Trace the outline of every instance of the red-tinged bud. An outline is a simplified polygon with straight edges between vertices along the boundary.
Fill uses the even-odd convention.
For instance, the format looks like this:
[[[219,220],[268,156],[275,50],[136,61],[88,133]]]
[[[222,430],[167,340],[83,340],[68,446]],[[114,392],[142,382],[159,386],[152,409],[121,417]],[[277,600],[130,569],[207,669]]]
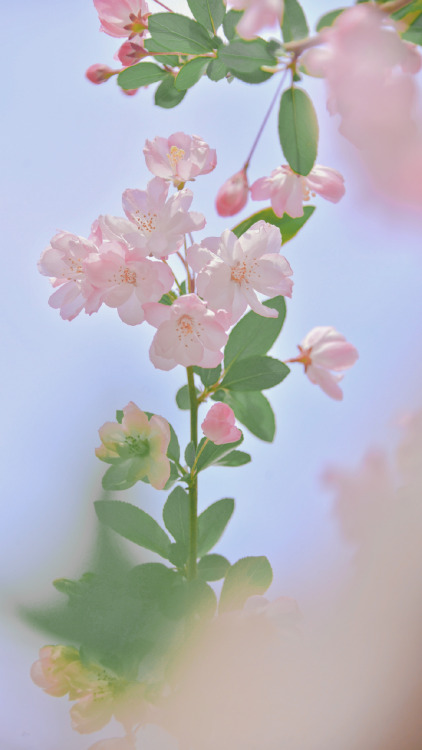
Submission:
[[[132,41],[127,41],[122,44],[117,53],[116,58],[121,62],[123,66],[127,67],[132,65],[136,63],[144,57],[149,55],[149,52],[140,44],[136,43]]]
[[[133,89],[129,90],[121,89],[122,93],[126,95],[127,96],[132,96],[136,94],[137,93],[139,89]]]
[[[88,80],[95,84],[99,84],[103,83],[116,73],[109,67],[105,65],[99,64],[94,64],[88,68],[85,74]]]
[[[242,169],[226,181],[220,188],[216,197],[216,207],[217,211],[220,216],[231,216],[237,214],[245,205],[247,201],[249,189],[247,180],[246,169]]]

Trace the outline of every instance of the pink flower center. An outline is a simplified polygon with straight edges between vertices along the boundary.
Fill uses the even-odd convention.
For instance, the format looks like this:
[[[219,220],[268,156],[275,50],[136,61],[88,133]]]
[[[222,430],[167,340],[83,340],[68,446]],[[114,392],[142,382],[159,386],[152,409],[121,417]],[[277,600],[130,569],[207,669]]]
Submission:
[[[232,267],[231,276],[231,280],[239,284],[244,281],[249,281],[247,274],[249,269],[245,261],[244,263],[239,263],[234,267]]]
[[[134,36],[143,32],[148,26],[147,18],[149,14],[143,16],[141,10],[137,15],[134,13],[129,14],[130,23],[123,27],[127,31],[132,33],[128,36],[129,40]]]
[[[185,151],[177,146],[173,145],[170,149],[170,153],[167,154],[167,157],[173,170],[176,171],[177,164],[183,159],[185,155]]]
[[[131,284],[136,285],[137,279],[137,275],[135,271],[129,268],[124,266],[120,266],[119,271],[112,276],[108,280],[109,283],[120,284]]]
[[[179,340],[181,340],[181,337],[191,335],[194,331],[194,326],[193,321],[191,317],[187,315],[183,315],[178,321],[176,326],[179,336]]]
[[[139,209],[136,209],[134,219],[139,231],[151,233],[156,230],[156,224],[157,214],[149,212],[142,214]]]
[[[70,281],[74,281],[79,276],[84,273],[83,272],[82,258],[77,258],[77,259],[68,256],[67,261],[68,268],[64,271],[63,271],[62,275]]]

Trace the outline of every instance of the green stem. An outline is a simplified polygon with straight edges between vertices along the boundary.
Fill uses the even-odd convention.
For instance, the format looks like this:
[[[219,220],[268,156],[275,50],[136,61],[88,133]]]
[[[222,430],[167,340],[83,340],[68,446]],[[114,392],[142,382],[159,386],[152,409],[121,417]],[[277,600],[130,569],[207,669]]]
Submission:
[[[190,511],[190,524],[189,553],[187,567],[187,575],[188,579],[192,579],[196,577],[197,573],[197,510],[198,494],[197,475],[192,469],[190,477],[189,489]],[[190,428],[191,440],[196,450],[198,442],[198,435],[197,414],[198,406],[194,380],[193,367],[187,367],[187,374],[190,404]]]

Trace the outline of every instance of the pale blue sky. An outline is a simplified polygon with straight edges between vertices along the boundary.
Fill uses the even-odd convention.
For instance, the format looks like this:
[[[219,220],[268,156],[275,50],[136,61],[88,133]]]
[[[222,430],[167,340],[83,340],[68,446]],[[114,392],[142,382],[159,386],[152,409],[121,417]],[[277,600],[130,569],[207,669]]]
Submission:
[[[273,80],[259,87],[201,81],[175,110],[153,108],[153,86],[131,98],[123,96],[113,81],[97,88],[84,79],[84,70],[95,61],[112,65],[118,41],[98,32],[98,19],[91,0],[2,3],[1,47],[4,57],[2,138],[3,154],[2,233],[6,273],[2,273],[2,386],[4,533],[1,546],[1,586],[11,613],[16,602],[40,602],[50,597],[51,579],[81,573],[95,524],[92,503],[99,495],[104,467],[94,456],[98,427],[131,399],[142,408],[164,415],[187,438],[187,418],[174,404],[174,392],[185,382],[182,367],[168,373],[154,370],[147,353],[153,329],[125,326],[108,307],[90,318],[83,314],[69,324],[48,306],[49,284],[35,269],[39,255],[59,228],[87,236],[92,221],[101,213],[121,214],[121,194],[126,187],[143,188],[151,176],[141,156],[145,139],[182,130],[200,135],[218,150],[217,170],[194,183],[194,208],[205,213],[208,223],[204,235],[215,235],[235,223],[217,217],[213,203],[219,185],[241,166],[278,82]],[[275,568],[274,592],[304,598],[327,574],[344,566],[347,557],[330,518],[330,499],[320,487],[319,476],[328,463],[356,464],[369,446],[389,444],[396,436],[394,420],[401,412],[420,407],[422,366],[418,334],[421,316],[421,216],[395,206],[373,192],[351,146],[338,135],[336,125],[326,111],[323,81],[304,81],[318,111],[321,134],[318,162],[339,169],[346,178],[347,196],[336,206],[317,199],[315,216],[284,252],[294,271],[295,286],[283,334],[273,352],[282,359],[295,355],[296,345],[314,325],[335,325],[360,351],[360,360],[344,379],[344,402],[333,402],[309,382],[297,366],[283,385],[267,393],[276,413],[278,429],[275,444],[267,445],[245,433],[245,449],[251,452],[254,462],[245,468],[212,470],[201,482],[201,507],[225,495],[236,497],[237,511],[218,549],[233,561],[246,554],[267,554]],[[10,615],[3,626],[9,670],[9,716],[16,716],[16,723],[5,721],[5,747],[54,750],[68,707],[34,689],[27,679],[27,668],[45,637],[28,635]],[[282,161],[273,112],[250,168],[251,181],[267,173]],[[118,496],[141,505],[159,519],[165,495],[141,485]],[[332,0],[305,2],[311,21],[337,4]],[[88,748],[89,741],[69,735],[67,748]],[[38,701],[40,716],[20,707],[22,699]],[[245,217],[264,205],[250,202],[241,215]]]

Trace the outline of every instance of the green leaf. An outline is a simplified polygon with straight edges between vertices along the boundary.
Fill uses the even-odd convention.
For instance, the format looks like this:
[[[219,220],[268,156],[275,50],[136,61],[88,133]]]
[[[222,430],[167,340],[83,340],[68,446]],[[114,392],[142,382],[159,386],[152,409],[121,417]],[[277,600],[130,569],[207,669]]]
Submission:
[[[276,58],[268,47],[268,43],[261,39],[257,39],[250,41],[240,39],[236,39],[226,46],[219,49],[218,58],[225,64],[228,69],[234,73],[253,73],[261,68],[261,66],[275,66],[277,62]]]
[[[214,581],[219,580],[225,577],[230,566],[229,561],[223,556],[216,554],[210,554],[201,558],[198,563],[198,576],[205,581]]]
[[[191,469],[193,465],[195,460],[196,454],[196,450],[194,442],[190,441],[188,444],[185,451],[185,460],[187,464]]]
[[[175,67],[180,64],[179,55],[167,55],[162,53],[167,52],[167,48],[150,38],[146,38],[143,42],[144,47],[154,56],[154,53],[158,53],[155,59],[160,63],[171,67]]]
[[[272,408],[265,396],[258,391],[254,392],[236,392],[219,390],[212,396],[213,400],[222,401],[231,407],[238,421],[250,430],[250,432],[262,440],[269,442],[274,441],[275,431],[275,417]]]
[[[218,59],[212,59],[207,69],[207,75],[209,79],[216,82],[226,77],[228,71],[225,65]]]
[[[175,79],[175,86],[177,90],[184,91],[196,84],[200,79],[210,63],[210,58],[198,57],[187,62],[180,70]]]
[[[154,552],[167,559],[170,547],[170,540],[168,536],[154,519],[142,510],[126,502],[110,500],[102,500],[94,503],[97,515],[100,521],[120,535],[138,545]]]
[[[301,89],[292,87],[284,92],[281,98],[279,114],[279,134],[281,146],[284,154],[292,170],[298,174],[306,176],[311,170],[316,160],[318,145],[318,124],[316,114],[312,103],[307,93]]]
[[[188,550],[186,546],[180,543],[176,542],[171,544],[170,548],[169,557],[169,561],[174,565],[180,570],[183,570],[187,560],[188,556]]]
[[[196,470],[198,473],[210,466],[219,462],[221,458],[229,453],[243,442],[243,435],[240,440],[229,444],[216,445],[211,441],[204,438],[201,440],[198,446],[197,453],[198,459],[196,465]]]
[[[223,22],[223,29],[226,37],[230,42],[236,35],[236,27],[240,20],[243,14],[243,11],[230,10],[225,16]]]
[[[178,407],[182,410],[189,410],[190,408],[189,388],[188,385],[184,385],[177,391],[176,396],[176,402]]]
[[[140,481],[137,470],[139,466],[135,459],[131,458],[124,460],[119,460],[111,465],[102,478],[102,486],[105,491],[122,491],[130,488],[138,481]]]
[[[119,85],[125,90],[136,89],[159,81],[165,78],[167,74],[165,70],[153,63],[149,62],[142,62],[127,68],[120,73],[117,78]]]
[[[222,535],[234,511],[234,500],[231,498],[223,498],[210,506],[199,516],[198,521],[198,548],[197,546],[198,557],[202,557],[214,547]]]
[[[184,97],[186,92],[178,91],[175,87],[173,75],[168,75],[168,77],[163,80],[157,88],[155,94],[155,104],[164,108],[172,108],[178,105]]]
[[[294,40],[298,40],[306,38],[309,34],[309,29],[303,9],[297,0],[284,0],[284,13],[283,18],[282,31],[284,42],[288,42]]]
[[[200,24],[187,17],[177,13],[158,13],[150,16],[148,22],[148,29],[154,41],[162,45],[170,52],[189,54],[201,54],[213,50],[213,42],[210,37],[205,28]]]
[[[189,7],[195,19],[206,28],[210,34],[215,34],[217,30],[223,21],[226,10],[223,0],[188,0]]]
[[[124,414],[123,410],[117,410],[116,413],[116,419],[119,425],[120,423],[121,425],[124,415]]]
[[[215,384],[218,380],[221,374],[221,365],[216,366],[218,367],[212,368],[207,368],[207,369],[194,366],[194,371],[200,378],[204,386],[208,387]]]
[[[284,244],[295,236],[308,220],[315,210],[315,206],[305,206],[303,216],[298,218],[293,218],[286,214],[279,218],[271,208],[261,210],[244,220],[232,229],[238,238],[255,223],[260,220],[263,220],[278,227],[280,230],[282,238],[282,244]]]
[[[232,71],[232,75],[236,78],[246,83],[253,84],[259,84],[267,80],[272,77],[273,73],[272,72],[264,71],[259,69],[248,73],[236,71]]]
[[[231,467],[235,467],[244,465],[251,462],[251,457],[248,453],[240,451],[233,450],[219,460],[215,462],[215,465],[220,466]]]
[[[166,528],[172,535],[175,540],[187,550],[189,543],[190,516],[189,511],[189,498],[186,492],[180,487],[176,487],[168,497],[163,509],[163,518]]]
[[[422,45],[422,14],[421,14],[415,18],[415,19],[409,26],[407,30],[401,35],[402,39],[415,44]]]
[[[334,10],[330,11],[322,16],[317,23],[316,29],[318,32],[327,27],[331,27],[336,19],[346,8],[341,8]]]
[[[284,297],[278,296],[264,302],[264,305],[277,310],[279,314],[277,318],[266,318],[252,311],[246,314],[236,325],[231,332],[225,348],[225,368],[227,371],[231,364],[237,360],[253,356],[266,354],[272,346],[280,333],[285,319],[286,309]]]
[[[167,451],[167,456],[174,461],[178,462],[180,458],[180,448],[177,436],[172,426],[169,423],[171,437]]]
[[[175,293],[173,292],[169,292],[165,294],[160,298],[159,302],[160,304],[164,304],[168,306],[171,306],[176,298],[177,298]]]
[[[268,560],[264,555],[257,557],[246,557],[241,559],[229,568],[223,586],[220,598],[219,611],[224,612],[241,609],[248,598],[254,595],[262,595],[267,590],[271,583],[273,575],[271,566]]]
[[[260,391],[274,386],[281,382],[290,372],[289,368],[282,362],[276,359],[266,356],[251,356],[253,357],[243,358],[232,363],[221,384],[221,388],[237,391]]]

